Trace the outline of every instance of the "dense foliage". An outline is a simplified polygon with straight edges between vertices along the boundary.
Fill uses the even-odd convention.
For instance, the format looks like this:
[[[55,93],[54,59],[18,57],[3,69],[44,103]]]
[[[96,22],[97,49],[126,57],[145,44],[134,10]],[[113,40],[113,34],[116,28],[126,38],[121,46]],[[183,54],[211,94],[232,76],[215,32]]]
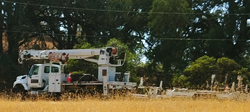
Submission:
[[[162,79],[165,86],[182,86],[201,85],[212,76],[210,75],[216,73],[218,82],[222,83],[227,73],[229,82],[236,80],[235,74],[242,74],[244,78],[244,83],[248,83],[249,71],[249,46],[250,30],[246,23],[249,18],[250,4],[250,0],[122,0],[61,0],[57,1],[45,0],[6,0],[0,2],[0,41],[0,52],[0,89],[6,88],[11,88],[16,76],[27,73],[28,67],[32,63],[27,63],[23,65],[17,64],[18,53],[19,49],[28,49],[32,48],[41,49],[49,49],[48,45],[45,44],[46,38],[49,38],[54,47],[58,49],[87,48],[98,48],[108,46],[115,46],[119,47],[120,51],[124,50],[127,54],[127,61],[124,66],[119,70],[131,71],[133,81],[138,81],[139,77],[143,76],[148,78],[148,84],[158,83]],[[79,73],[86,72],[96,74],[97,65],[84,63],[84,60],[69,60],[69,63],[73,63],[71,69]],[[37,45],[29,46],[28,43],[34,40],[38,40]],[[141,59],[143,55],[148,59],[142,62]],[[82,66],[86,69],[76,67]]]
[[[189,86],[202,85],[206,83],[204,82],[211,82],[211,77],[214,73],[216,76],[216,81],[221,84],[230,84],[233,82],[237,82],[237,76],[240,75],[243,77],[243,83],[244,81],[247,85],[249,83],[250,75],[249,73],[247,68],[244,68],[233,60],[228,58],[223,57],[218,59],[211,57],[209,57],[205,55],[205,56],[199,58],[190,64],[190,66],[185,69],[183,73],[184,73],[185,79],[182,83],[187,83],[189,84],[184,86]],[[184,78],[183,77],[180,76],[179,78],[183,79]],[[177,79],[175,80],[179,80],[181,79]]]

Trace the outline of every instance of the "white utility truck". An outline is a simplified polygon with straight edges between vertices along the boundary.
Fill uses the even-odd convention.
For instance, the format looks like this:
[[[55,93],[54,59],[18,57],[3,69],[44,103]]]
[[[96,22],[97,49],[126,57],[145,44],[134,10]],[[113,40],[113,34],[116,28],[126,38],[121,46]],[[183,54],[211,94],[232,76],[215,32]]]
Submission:
[[[107,48],[93,49],[80,49],[58,50],[24,50],[20,51],[19,56],[18,63],[22,64],[24,60],[37,59],[47,59],[51,61],[49,63],[39,64],[33,64],[28,74],[19,76],[16,79],[13,85],[13,90],[21,92],[28,92],[32,94],[49,93],[62,93],[67,91],[80,90],[84,91],[89,89],[102,90],[104,95],[108,95],[110,90],[119,89],[123,89],[130,90],[135,89],[137,84],[133,82],[129,82],[130,73],[128,72],[123,73],[119,72],[116,72],[116,67],[122,66],[124,64],[126,55],[127,54],[123,53],[118,57],[118,49],[114,47],[105,47]],[[81,81],[80,79],[76,82],[71,81],[71,74],[66,72],[65,68],[67,64],[63,64],[62,61],[66,62],[69,59],[81,59],[98,64],[98,79],[93,81],[94,80],[87,80]],[[94,76],[92,75],[83,75],[86,76]],[[117,78],[119,75],[119,81]]]

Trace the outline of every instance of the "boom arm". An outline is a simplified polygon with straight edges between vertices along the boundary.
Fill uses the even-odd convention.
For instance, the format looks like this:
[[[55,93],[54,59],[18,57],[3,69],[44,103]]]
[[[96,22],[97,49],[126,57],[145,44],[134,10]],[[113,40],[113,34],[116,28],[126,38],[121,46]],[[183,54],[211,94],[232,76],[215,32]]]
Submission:
[[[104,49],[79,49],[61,50],[23,50],[19,52],[19,56],[18,61],[21,65],[23,62],[23,60],[36,59],[48,59],[52,62],[56,62],[67,61],[67,59],[85,59],[85,60],[97,63],[99,65],[119,66],[121,66],[123,65],[125,61],[125,53],[123,54],[124,56],[121,57],[124,57],[119,59],[117,58],[118,52],[117,48],[113,47],[107,47]],[[99,59],[96,59],[90,57],[94,57],[95,56],[99,56]]]

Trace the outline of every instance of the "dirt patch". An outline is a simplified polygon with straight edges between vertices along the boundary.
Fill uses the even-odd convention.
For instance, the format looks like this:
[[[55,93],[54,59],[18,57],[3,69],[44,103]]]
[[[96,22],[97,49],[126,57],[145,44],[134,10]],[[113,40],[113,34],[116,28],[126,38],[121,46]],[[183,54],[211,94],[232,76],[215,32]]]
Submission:
[[[53,43],[53,40],[48,36],[44,36],[44,40],[46,41],[42,41],[40,40],[36,37],[31,38],[31,41],[29,42],[24,43],[24,44],[19,47],[20,50],[25,49],[56,49],[56,47]],[[9,43],[6,36],[4,34],[2,40],[3,46],[3,50],[4,52],[8,51]]]

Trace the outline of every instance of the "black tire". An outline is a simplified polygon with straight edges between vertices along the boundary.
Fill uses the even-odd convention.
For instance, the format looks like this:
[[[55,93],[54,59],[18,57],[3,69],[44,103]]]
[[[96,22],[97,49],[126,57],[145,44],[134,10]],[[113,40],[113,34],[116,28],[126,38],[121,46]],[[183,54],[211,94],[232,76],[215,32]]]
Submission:
[[[24,100],[27,94],[27,92],[24,88],[23,85],[19,84],[17,85],[13,88],[13,92],[15,95],[15,97],[20,98],[23,100]]]

